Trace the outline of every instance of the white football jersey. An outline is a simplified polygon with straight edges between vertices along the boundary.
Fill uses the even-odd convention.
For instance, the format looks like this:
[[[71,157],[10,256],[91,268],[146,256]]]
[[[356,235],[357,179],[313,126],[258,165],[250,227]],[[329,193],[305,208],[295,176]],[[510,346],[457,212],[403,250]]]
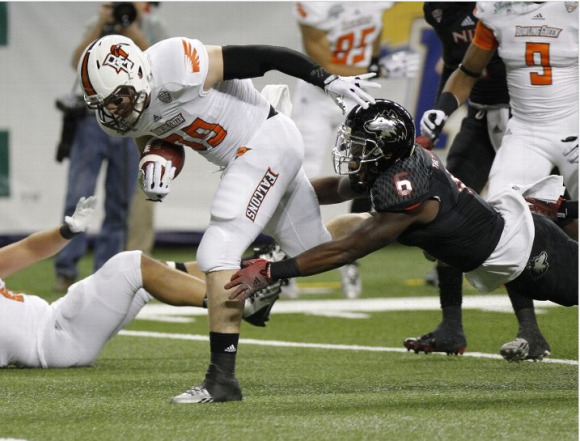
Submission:
[[[478,2],[475,14],[484,25],[492,31],[499,45],[498,51],[506,66],[511,108],[514,116],[527,122],[534,123],[549,122],[578,112],[578,35],[579,29],[578,2],[546,2],[539,4],[531,2]]]
[[[365,67],[369,65],[371,60],[373,43],[380,35],[382,28],[382,17],[384,10],[389,9],[394,2],[307,2],[296,2],[293,12],[298,22],[327,32],[327,37],[331,46],[333,63]]]
[[[39,339],[38,334],[40,328],[50,314],[50,308],[48,303],[40,297],[17,293],[8,290],[0,278],[0,367],[12,364],[20,366],[37,367],[41,366],[38,350]]]
[[[208,91],[204,91],[203,87],[208,71],[208,52],[199,40],[178,37],[161,41],[145,51],[151,65],[152,75],[152,88],[150,104],[144,112],[135,129],[124,135],[132,137],[151,136],[194,149],[208,160],[220,166],[224,166],[234,159],[236,151],[250,140],[267,118],[270,106],[255,88],[250,80],[231,80],[221,82]],[[105,131],[116,136],[121,135],[104,127]]]

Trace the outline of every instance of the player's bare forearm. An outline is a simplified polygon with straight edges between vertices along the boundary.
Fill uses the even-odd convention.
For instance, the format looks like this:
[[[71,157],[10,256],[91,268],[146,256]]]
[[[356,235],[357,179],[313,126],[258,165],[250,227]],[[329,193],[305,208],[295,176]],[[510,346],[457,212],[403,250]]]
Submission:
[[[452,92],[458,100],[460,105],[464,103],[468,98],[474,85],[476,83],[491,59],[495,51],[490,51],[481,49],[471,44],[465,54],[461,64],[465,70],[458,68],[451,74],[444,87],[443,92]]]
[[[330,177],[315,178],[310,181],[315,191],[320,204],[321,205],[328,205],[340,203],[360,197],[366,197],[366,194],[362,195],[353,191],[350,186],[348,178],[337,176]]]
[[[302,277],[325,272],[355,261],[395,241],[403,231],[413,223],[413,216],[396,213],[384,213],[375,215],[362,222],[347,236],[339,240],[334,240],[320,245],[295,257],[296,263]]]
[[[4,247],[0,249],[0,277],[4,278],[20,270],[30,266],[40,261],[53,256],[64,248],[68,244],[69,240],[64,238],[60,233],[60,227],[56,227],[51,229],[42,231],[35,233],[20,241]]]

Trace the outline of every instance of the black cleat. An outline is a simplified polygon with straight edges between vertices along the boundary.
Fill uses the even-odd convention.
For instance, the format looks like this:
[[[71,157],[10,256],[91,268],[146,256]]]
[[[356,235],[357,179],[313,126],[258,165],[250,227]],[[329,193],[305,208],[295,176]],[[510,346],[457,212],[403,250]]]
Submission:
[[[463,331],[453,331],[445,327],[439,327],[434,331],[426,334],[420,337],[412,338],[408,338],[404,340],[404,346],[409,351],[413,350],[416,353],[423,352],[427,354],[434,352],[444,352],[448,355],[462,355],[465,351],[467,344]]]
[[[225,376],[217,365],[210,363],[205,379],[201,385],[192,387],[185,392],[170,399],[170,403],[179,404],[208,403],[217,402],[242,401],[242,393],[237,378]]]

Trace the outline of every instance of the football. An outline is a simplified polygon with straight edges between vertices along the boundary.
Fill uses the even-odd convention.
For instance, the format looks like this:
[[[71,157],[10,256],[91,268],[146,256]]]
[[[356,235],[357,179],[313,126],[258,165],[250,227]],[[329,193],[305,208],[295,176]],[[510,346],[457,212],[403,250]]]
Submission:
[[[180,145],[176,145],[165,141],[154,138],[147,143],[141,155],[140,159],[139,168],[144,171],[147,165],[151,162],[172,160],[172,166],[176,168],[175,177],[179,175],[184,166],[185,154],[184,147]]]

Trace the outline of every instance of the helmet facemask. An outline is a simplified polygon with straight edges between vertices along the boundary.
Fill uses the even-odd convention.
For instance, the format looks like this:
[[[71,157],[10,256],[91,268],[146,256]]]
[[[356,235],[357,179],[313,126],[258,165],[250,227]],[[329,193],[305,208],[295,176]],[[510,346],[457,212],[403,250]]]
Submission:
[[[147,57],[131,39],[118,35],[109,35],[97,40],[87,47],[84,54],[79,62],[78,73],[85,96],[85,103],[89,108],[97,111],[97,117],[101,125],[122,134],[126,133],[134,129],[148,105],[151,91],[151,67]]]
[[[342,125],[338,132],[337,140],[333,149],[334,172],[341,175],[352,175],[360,173],[364,164],[368,164],[367,169],[374,173],[378,173],[381,164],[386,158],[383,152],[374,140],[354,135],[352,135],[352,129],[345,125]]]
[[[120,133],[126,133],[132,129],[139,121],[146,107],[148,95],[145,91],[137,92],[133,86],[127,85],[121,85],[116,88],[114,92],[104,99],[90,100],[96,97],[87,97],[85,101],[89,108],[97,110],[97,115],[101,124]]]

